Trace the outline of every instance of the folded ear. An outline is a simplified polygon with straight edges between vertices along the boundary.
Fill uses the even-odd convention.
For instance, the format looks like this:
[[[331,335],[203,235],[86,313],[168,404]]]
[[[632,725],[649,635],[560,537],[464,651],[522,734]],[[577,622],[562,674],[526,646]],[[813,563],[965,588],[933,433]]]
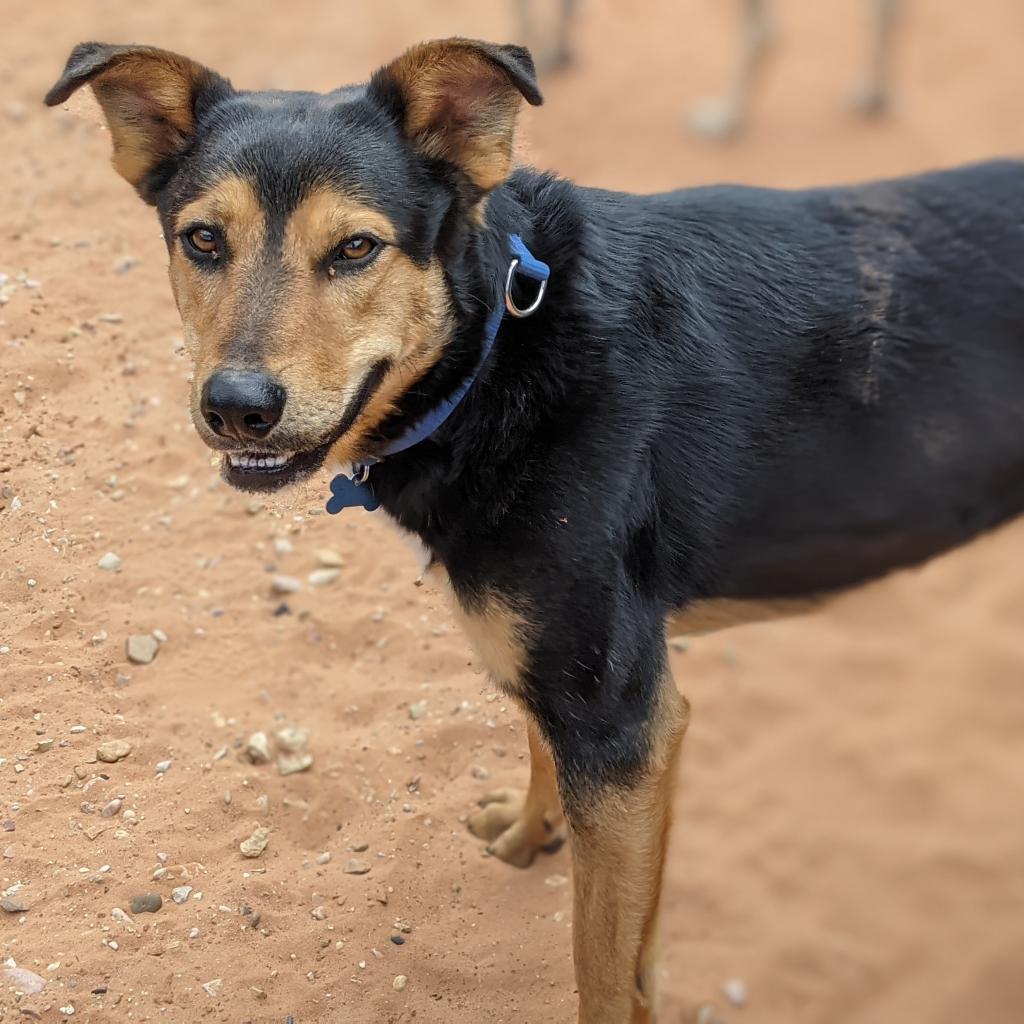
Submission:
[[[61,78],[44,98],[49,107],[63,102],[82,86],[89,83],[104,113],[113,140],[113,166],[150,203],[170,170],[169,162],[186,146],[202,108],[233,92],[228,81],[186,57],[152,47],[82,43],[73,49]]]
[[[461,170],[471,183],[485,193],[501,183],[511,171],[515,123],[523,97],[533,106],[542,103],[531,55],[525,48],[454,38],[417,45],[373,75],[370,88],[393,109],[413,147],[428,157],[444,160]]]

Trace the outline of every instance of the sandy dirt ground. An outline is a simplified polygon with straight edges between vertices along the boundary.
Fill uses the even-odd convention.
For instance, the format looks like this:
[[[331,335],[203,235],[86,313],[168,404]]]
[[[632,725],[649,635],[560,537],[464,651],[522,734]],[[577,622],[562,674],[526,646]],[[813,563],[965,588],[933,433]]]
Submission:
[[[222,485],[186,414],[186,367],[156,219],[108,167],[108,138],[92,121],[39,104],[74,42],[89,38],[156,43],[200,58],[247,87],[335,87],[423,37],[454,33],[506,38],[514,29],[506,4],[462,2],[4,3],[0,4],[0,822],[0,1020],[297,1022],[559,1024],[575,1019],[569,854],[563,850],[521,873],[485,856],[463,821],[488,786],[526,781],[525,732],[515,709],[492,693],[439,595],[414,585],[417,567],[403,543],[372,514],[321,515],[326,479],[269,502],[254,502]],[[777,1024],[1010,1024],[1024,1020],[1024,530],[1018,525],[933,565],[844,598],[817,616],[701,637],[670,656],[677,679],[694,704],[663,901],[662,1021]],[[683,110],[723,77],[734,18],[724,0],[591,0],[584,10],[577,70],[545,83],[548,103],[524,121],[525,157],[590,184],[644,190],[725,179],[790,186],[903,172],[1024,149],[1024,9],[1017,0],[917,0],[904,21],[897,107],[890,120],[866,125],[843,108],[865,35],[859,0],[782,0],[783,38],[746,139],[712,147],[682,132]],[[308,730],[309,769],[282,776],[272,738],[287,726]],[[126,660],[126,638],[157,631],[164,639],[151,665]],[[245,742],[257,730],[271,736],[271,764],[246,761]],[[264,853],[248,860],[238,847],[258,826],[271,829]],[[96,748],[117,739],[132,745],[123,760],[98,762]],[[733,978],[745,982],[747,1006],[732,1006],[721,988]],[[164,899],[157,913],[133,912],[132,900],[151,891]],[[278,575],[297,579],[300,590],[273,593]],[[98,567],[107,552],[119,557],[119,570]]]

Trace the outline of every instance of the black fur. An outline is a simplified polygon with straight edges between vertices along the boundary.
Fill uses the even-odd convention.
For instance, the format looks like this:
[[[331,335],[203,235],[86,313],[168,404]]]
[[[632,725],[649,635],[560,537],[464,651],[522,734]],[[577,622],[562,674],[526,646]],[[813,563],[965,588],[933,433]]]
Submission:
[[[720,186],[642,197],[587,189],[523,168],[488,196],[485,228],[478,224],[458,168],[418,156],[403,138],[394,96],[381,81],[329,95],[227,93],[219,77],[196,103],[197,130],[152,194],[168,232],[175,212],[226,168],[251,180],[278,231],[306,191],[327,180],[355,188],[399,225],[401,247],[417,262],[437,254],[444,263],[457,323],[454,339],[435,368],[409,388],[398,414],[381,426],[378,442],[395,436],[448,394],[477,358],[487,314],[501,301],[509,232],[517,232],[552,271],[542,310],[529,320],[505,320],[487,366],[454,416],[428,441],[373,468],[371,480],[385,510],[429,545],[467,608],[496,591],[528,621],[525,697],[552,744],[569,817],[604,782],[626,782],[646,763],[652,708],[665,666],[663,616],[698,599],[813,595],[858,583],[952,547],[1021,512],[1024,493],[1024,163],[1000,162],[872,185],[794,192]]]

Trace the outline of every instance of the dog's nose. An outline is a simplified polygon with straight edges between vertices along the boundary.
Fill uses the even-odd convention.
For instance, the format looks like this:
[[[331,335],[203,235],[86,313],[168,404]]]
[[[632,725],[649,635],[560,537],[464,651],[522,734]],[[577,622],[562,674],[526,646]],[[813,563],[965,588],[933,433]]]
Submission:
[[[267,375],[252,371],[227,369],[215,372],[204,384],[201,399],[201,411],[211,429],[218,435],[242,441],[260,440],[267,435],[283,414],[287,395],[283,387]]]

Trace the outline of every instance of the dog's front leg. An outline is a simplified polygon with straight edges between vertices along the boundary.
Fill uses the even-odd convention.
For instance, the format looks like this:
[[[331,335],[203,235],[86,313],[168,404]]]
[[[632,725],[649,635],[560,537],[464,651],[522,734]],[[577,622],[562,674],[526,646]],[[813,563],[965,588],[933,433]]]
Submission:
[[[649,1024],[655,1020],[656,927],[678,754],[688,718],[688,707],[666,672],[661,678],[646,721],[645,747],[636,764],[620,778],[601,778],[602,770],[589,774],[585,753],[573,752],[574,765],[560,771],[563,800],[570,826],[574,879],[574,961],[580,1001],[579,1024]],[[608,750],[599,753],[601,764],[607,764]],[[610,746],[619,739],[609,735]]]

